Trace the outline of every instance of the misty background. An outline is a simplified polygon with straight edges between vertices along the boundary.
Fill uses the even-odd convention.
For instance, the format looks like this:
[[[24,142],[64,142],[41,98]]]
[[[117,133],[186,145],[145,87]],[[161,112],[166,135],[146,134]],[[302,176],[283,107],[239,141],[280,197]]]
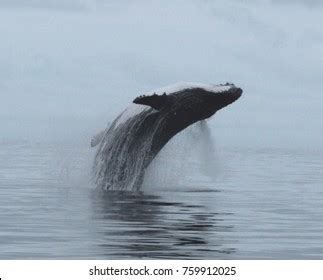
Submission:
[[[58,141],[85,142],[102,129],[137,96],[153,89],[180,81],[215,83],[233,82],[244,90],[244,95],[238,102],[218,113],[208,122],[218,144],[238,146],[283,147],[300,147],[305,148],[322,147],[323,140],[322,81],[323,59],[323,7],[319,1],[256,1],[211,0],[167,1],[49,0],[0,0],[0,122],[1,128],[0,141]]]

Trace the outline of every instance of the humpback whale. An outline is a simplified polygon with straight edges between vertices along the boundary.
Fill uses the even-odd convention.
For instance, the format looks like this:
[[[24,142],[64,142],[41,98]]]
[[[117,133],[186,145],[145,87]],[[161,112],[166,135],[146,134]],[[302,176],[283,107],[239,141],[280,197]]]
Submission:
[[[142,184],[145,170],[159,152],[172,137],[187,127],[197,122],[209,118],[219,110],[237,100],[242,95],[242,89],[230,83],[215,85],[211,84],[189,83],[180,83],[153,91],[135,98],[132,104],[121,113],[107,128],[92,139],[91,146],[98,146],[94,161],[93,172],[95,184],[99,187],[106,190],[139,190]]]

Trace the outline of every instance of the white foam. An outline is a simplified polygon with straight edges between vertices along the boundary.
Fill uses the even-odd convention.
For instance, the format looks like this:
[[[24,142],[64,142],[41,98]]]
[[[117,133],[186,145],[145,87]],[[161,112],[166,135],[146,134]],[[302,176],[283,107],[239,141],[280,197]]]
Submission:
[[[144,95],[159,94],[157,95],[162,94],[167,93],[165,94],[170,94],[187,89],[197,88],[201,88],[207,90],[207,91],[217,93],[227,91],[235,86],[231,84],[227,85],[218,85],[208,84],[198,83],[184,82],[180,82],[175,84],[160,88],[149,92]]]

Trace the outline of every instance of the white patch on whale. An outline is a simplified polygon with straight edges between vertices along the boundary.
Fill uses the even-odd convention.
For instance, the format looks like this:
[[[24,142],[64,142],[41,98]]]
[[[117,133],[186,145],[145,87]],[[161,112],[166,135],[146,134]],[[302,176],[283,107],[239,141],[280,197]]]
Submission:
[[[124,123],[131,118],[143,112],[143,111],[151,109],[151,107],[145,105],[137,104],[132,104],[126,108],[121,114],[116,121],[114,128],[116,128],[120,125]]]
[[[180,82],[175,84],[160,88],[149,92],[144,95],[147,95],[158,94],[158,95],[166,93],[166,94],[170,94],[184,90],[189,89],[196,88],[200,88],[204,89],[209,92],[218,93],[227,91],[232,88],[235,87],[233,84],[221,85],[205,84],[201,83],[181,82]]]
[[[105,133],[105,130],[104,130],[100,132],[99,133],[92,137],[91,143],[91,147],[94,147],[98,145],[101,141],[102,140]]]

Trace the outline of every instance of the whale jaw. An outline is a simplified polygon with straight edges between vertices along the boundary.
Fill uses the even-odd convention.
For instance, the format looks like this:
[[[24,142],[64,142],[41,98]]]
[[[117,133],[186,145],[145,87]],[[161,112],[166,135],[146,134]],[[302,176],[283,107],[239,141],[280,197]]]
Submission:
[[[142,95],[134,99],[132,103],[137,104],[146,105],[157,110],[161,110],[166,107],[171,107],[175,102],[177,103],[181,102],[180,96],[184,94],[187,96],[191,96],[191,103],[205,103],[204,105],[205,109],[214,110],[216,111],[234,102],[241,97],[242,93],[242,89],[237,87],[233,84],[228,83],[224,84],[216,85],[208,85],[188,83],[182,84],[177,84],[173,86],[166,87],[155,91],[151,94],[147,95]],[[186,103],[187,105],[187,98],[184,98]],[[185,103],[183,106],[185,107]]]

